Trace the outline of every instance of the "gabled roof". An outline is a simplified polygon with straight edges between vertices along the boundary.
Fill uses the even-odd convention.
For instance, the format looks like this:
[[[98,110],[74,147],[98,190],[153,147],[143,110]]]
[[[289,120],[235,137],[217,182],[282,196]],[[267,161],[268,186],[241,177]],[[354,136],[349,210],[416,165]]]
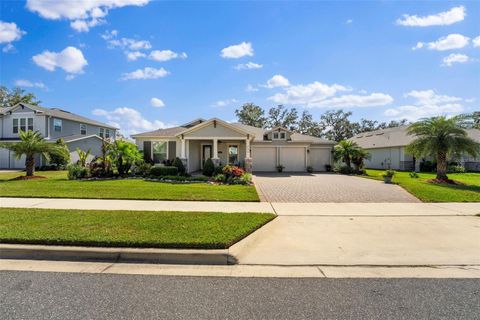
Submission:
[[[200,129],[209,125],[209,124],[217,122],[224,126],[240,133],[246,135],[251,133],[239,127],[233,125],[227,122],[217,118],[212,118],[208,120],[207,120],[196,125],[192,127],[186,129],[177,134],[177,136],[183,135]]]
[[[96,126],[108,128],[117,130],[118,128],[107,124],[84,117],[61,109],[55,108],[47,108],[29,104],[24,103],[20,103],[12,107],[6,108],[0,108],[0,114],[7,114],[15,110],[23,105],[23,106],[33,110],[38,113],[45,115],[50,116],[57,118],[79,122]]]
[[[159,129],[152,131],[131,135],[132,138],[173,138],[178,134],[183,131],[187,129],[187,127],[179,126],[175,127],[174,127]]]

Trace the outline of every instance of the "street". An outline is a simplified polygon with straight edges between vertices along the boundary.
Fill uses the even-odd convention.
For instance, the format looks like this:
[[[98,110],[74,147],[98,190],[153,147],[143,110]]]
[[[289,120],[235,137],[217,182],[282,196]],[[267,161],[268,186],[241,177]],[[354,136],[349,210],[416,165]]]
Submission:
[[[1,271],[0,276],[0,319],[196,319],[389,319],[477,319],[480,312],[480,279],[385,279],[251,278],[188,277],[34,272]]]

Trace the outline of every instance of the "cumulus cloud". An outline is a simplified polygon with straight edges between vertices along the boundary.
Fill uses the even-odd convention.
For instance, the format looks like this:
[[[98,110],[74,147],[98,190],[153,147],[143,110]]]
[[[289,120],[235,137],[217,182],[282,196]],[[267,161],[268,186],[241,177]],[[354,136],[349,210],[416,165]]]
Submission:
[[[39,54],[32,57],[34,63],[43,68],[49,71],[55,71],[56,68],[61,68],[70,75],[68,75],[69,81],[75,74],[79,74],[83,73],[83,68],[88,65],[87,61],[84,57],[82,51],[74,47],[69,46],[60,52],[54,52],[46,50]]]
[[[450,34],[445,37],[441,37],[436,41],[426,43],[424,42],[418,42],[416,46],[411,49],[415,50],[416,49],[427,48],[431,50],[443,51],[447,50],[456,49],[462,48],[468,45],[470,38],[459,34]]]
[[[384,113],[386,116],[398,119],[402,119],[405,118],[412,121],[416,120],[420,118],[442,115],[446,115],[448,116],[460,114],[464,111],[464,106],[460,103],[463,99],[458,97],[438,94],[433,90],[414,90],[404,95],[407,98],[413,98],[413,104],[405,105],[394,108],[387,109]]]
[[[237,103],[238,101],[237,99],[231,98],[233,99],[220,100],[215,102],[212,106],[215,107],[225,107],[234,103]]]
[[[254,55],[254,51],[251,43],[249,42],[243,42],[241,43],[236,45],[232,45],[225,48],[221,50],[221,57],[226,58],[240,58],[246,56],[252,56]]]
[[[249,62],[244,64],[239,64],[234,67],[237,70],[243,70],[256,69],[260,69],[264,66],[262,64],[258,64],[253,62]]]
[[[275,94],[267,99],[279,104],[284,104],[303,105],[309,107],[315,107],[317,106],[326,99],[332,97],[339,92],[350,90],[346,87],[338,84],[328,85],[316,81],[306,85],[294,85],[284,88],[284,92]]]
[[[60,0],[27,0],[26,6],[28,10],[38,13],[42,17],[46,19],[55,20],[66,19],[71,21],[70,25],[75,30],[79,32],[87,32],[92,27],[105,23],[104,18],[108,15],[108,11],[111,9],[127,6],[144,6],[151,0],[96,0],[82,1]]]
[[[441,12],[436,14],[425,16],[421,16],[404,14],[401,18],[396,21],[398,25],[414,27],[423,27],[443,25],[449,25],[453,24],[457,22],[463,21],[466,15],[466,9],[462,6],[457,6],[459,7],[454,7],[447,11]]]
[[[476,47],[480,47],[480,36],[478,36],[472,40],[473,46]]]
[[[183,59],[187,58],[187,54],[185,52],[179,53],[177,53],[171,50],[152,50],[149,55],[149,59],[161,62],[167,61],[173,59],[179,58]]]
[[[15,81],[15,86],[21,87],[34,88],[39,88],[45,90],[47,90],[48,89],[43,82],[34,82],[27,80],[23,79],[19,79]]]
[[[245,90],[248,92],[256,92],[260,90],[256,87],[250,84],[248,84]]]
[[[5,44],[5,48],[4,46],[2,50],[4,52],[9,52],[14,50],[14,45],[13,47],[12,42],[20,40],[22,36],[26,34],[26,32],[17,27],[16,23],[10,22],[12,23],[0,21],[0,44]]]
[[[127,51],[125,54],[127,58],[128,61],[134,61],[140,58],[142,58],[146,57],[146,54],[142,52],[138,51],[134,51],[132,52]]]
[[[318,107],[344,108],[353,107],[365,107],[384,106],[392,103],[394,99],[390,95],[382,93],[372,93],[368,95],[344,95],[337,97],[332,97],[334,98],[324,100],[314,104],[313,106]]]
[[[443,61],[442,66],[449,66],[449,67],[457,63],[465,63],[469,61],[470,61],[470,57],[464,54],[455,54],[453,53],[443,58]]]
[[[122,133],[128,136],[133,134],[142,132],[155,130],[157,129],[171,127],[171,124],[167,124],[161,121],[157,120],[152,121],[145,119],[139,111],[135,109],[126,107],[120,107],[113,110],[107,110],[98,108],[93,110],[92,114],[96,116],[101,117],[107,120],[108,124],[115,126],[121,129]]]
[[[161,78],[166,76],[170,73],[169,72],[163,68],[158,69],[150,67],[147,67],[143,69],[138,69],[132,72],[128,73],[124,73],[121,78],[121,80],[127,80],[146,79],[154,79]]]
[[[150,102],[151,106],[155,107],[160,108],[165,106],[165,104],[161,99],[154,97],[152,98],[151,98]]]
[[[284,87],[288,87],[290,84],[288,79],[281,75],[274,75],[273,77],[268,80],[265,86],[265,87],[269,88]]]

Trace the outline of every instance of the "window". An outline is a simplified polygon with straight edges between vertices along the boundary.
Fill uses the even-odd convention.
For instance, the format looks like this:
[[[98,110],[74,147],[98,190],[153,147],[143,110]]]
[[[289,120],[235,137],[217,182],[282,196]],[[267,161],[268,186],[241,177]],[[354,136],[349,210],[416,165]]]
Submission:
[[[228,150],[228,160],[229,164],[234,164],[238,163],[238,146],[236,145],[229,145]]]
[[[104,136],[104,128],[99,128],[99,135],[102,139]]]
[[[168,143],[169,142],[162,141],[160,142],[153,142],[152,145],[152,149],[153,159],[154,163],[161,163],[165,160],[167,159]]]
[[[286,133],[282,131],[283,132],[275,132],[271,135],[273,136],[273,140],[285,140],[286,136]]]
[[[273,139],[274,139],[278,140],[279,134],[278,132],[274,132],[273,135]]]
[[[20,121],[20,130],[25,132],[26,130],[27,132],[26,127],[26,118],[21,118]]]
[[[53,121],[54,127],[54,131],[57,132],[61,132],[62,130],[62,120],[60,119],[54,119],[54,123]]]
[[[285,132],[281,132],[280,135],[280,139],[283,139],[284,141],[285,137]]]
[[[27,121],[28,129],[29,131],[33,131],[34,128],[33,123],[33,118],[28,118]]]
[[[80,134],[82,135],[86,135],[87,133],[87,126],[84,124],[80,124]]]
[[[105,138],[110,138],[110,130],[109,129],[105,129]]]
[[[16,134],[19,132],[19,119],[13,119],[13,133]]]

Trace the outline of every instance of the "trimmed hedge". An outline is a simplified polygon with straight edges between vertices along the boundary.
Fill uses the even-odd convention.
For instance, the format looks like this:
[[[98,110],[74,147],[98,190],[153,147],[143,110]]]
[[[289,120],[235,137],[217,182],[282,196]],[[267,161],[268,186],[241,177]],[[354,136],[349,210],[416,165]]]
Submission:
[[[174,166],[155,166],[150,169],[150,175],[155,177],[168,176],[174,176],[178,175],[178,168]]]

